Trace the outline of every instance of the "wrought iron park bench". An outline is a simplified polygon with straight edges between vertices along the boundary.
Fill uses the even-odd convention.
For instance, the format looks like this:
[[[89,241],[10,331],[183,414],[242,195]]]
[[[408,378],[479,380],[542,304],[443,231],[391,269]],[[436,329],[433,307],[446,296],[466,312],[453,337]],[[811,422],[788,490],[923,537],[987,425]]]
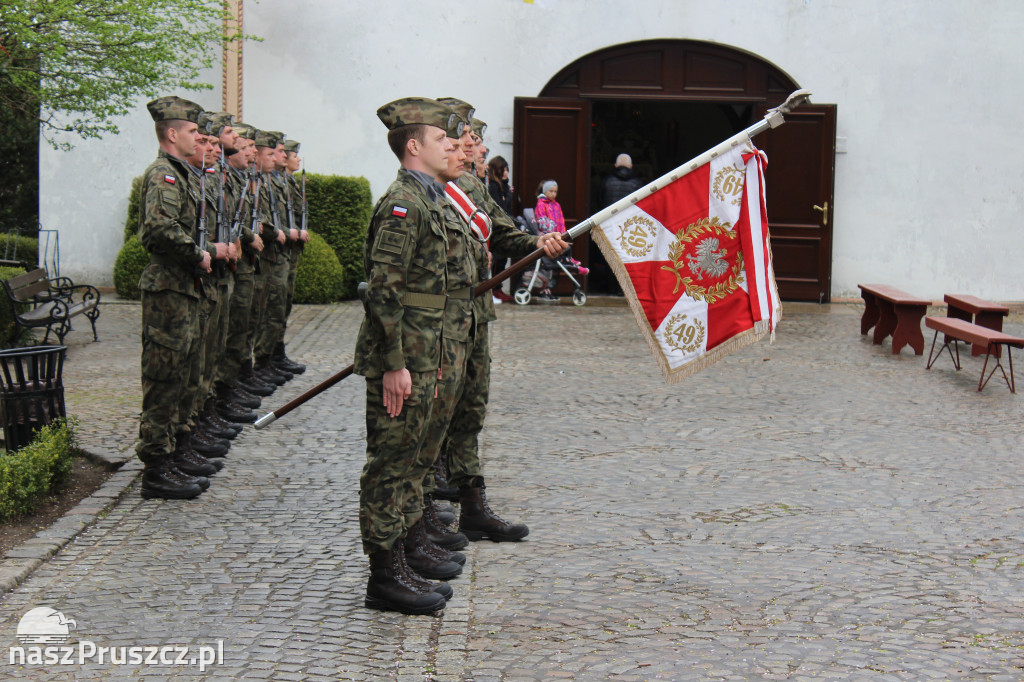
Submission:
[[[41,268],[2,281],[17,326],[25,328],[46,328],[43,344],[47,342],[50,332],[55,333],[61,343],[71,328],[71,318],[84,313],[91,323],[94,340],[98,340],[95,323],[100,313],[99,307],[100,294],[96,287],[89,285],[76,285],[67,277],[48,278],[46,270]]]

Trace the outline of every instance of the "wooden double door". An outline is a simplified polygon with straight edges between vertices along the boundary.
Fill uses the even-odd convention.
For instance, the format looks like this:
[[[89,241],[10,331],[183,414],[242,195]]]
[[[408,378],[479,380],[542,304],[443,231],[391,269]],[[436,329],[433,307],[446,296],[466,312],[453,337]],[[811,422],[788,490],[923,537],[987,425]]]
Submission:
[[[755,122],[798,87],[776,70],[744,52],[690,41],[649,41],[609,49],[588,56],[563,69],[536,98],[515,98],[513,176],[518,211],[534,205],[538,182],[551,178],[559,181],[559,199],[569,228],[601,209],[597,191],[602,176],[611,170],[616,150],[632,152],[635,167],[645,183],[651,181]],[[782,299],[826,302],[830,299],[836,118],[835,104],[803,105],[787,116],[785,124],[753,140],[767,154],[766,195],[776,278]],[[591,284],[601,284],[603,257],[583,237],[574,245],[574,256],[592,267]]]

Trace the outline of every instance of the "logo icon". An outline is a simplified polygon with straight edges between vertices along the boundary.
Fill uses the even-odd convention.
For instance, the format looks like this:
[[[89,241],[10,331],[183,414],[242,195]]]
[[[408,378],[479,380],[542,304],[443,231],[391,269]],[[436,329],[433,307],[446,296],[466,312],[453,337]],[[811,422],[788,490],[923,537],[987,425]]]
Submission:
[[[67,618],[64,614],[49,607],[38,607],[29,611],[21,618],[17,630],[17,639],[21,644],[52,645],[58,645],[66,642],[71,629],[77,629],[77,624],[75,620]]]
[[[631,217],[623,223],[618,240],[623,251],[635,258],[644,258],[653,248],[655,238],[657,234],[657,227],[653,220],[646,217],[637,215]]]
[[[712,192],[719,201],[730,203],[737,206],[741,204],[745,178],[745,170],[743,166],[728,166],[720,169],[713,180]]]
[[[729,222],[720,222],[719,217],[709,217],[697,221],[678,233],[668,252],[670,264],[661,268],[672,273],[678,278],[672,293],[677,293],[681,286],[691,298],[713,304],[736,291],[745,280],[742,253],[739,249],[738,235]],[[692,277],[684,274],[687,269]]]

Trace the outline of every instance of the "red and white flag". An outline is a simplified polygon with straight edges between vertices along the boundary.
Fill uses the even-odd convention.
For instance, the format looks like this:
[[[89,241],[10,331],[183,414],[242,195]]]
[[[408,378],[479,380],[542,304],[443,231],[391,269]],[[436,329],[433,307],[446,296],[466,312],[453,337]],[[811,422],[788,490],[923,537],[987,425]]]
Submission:
[[[765,155],[748,143],[720,156],[608,218],[593,230],[596,240],[621,285],[636,318],[668,382],[674,383],[708,366],[737,349],[754,342],[775,330],[781,311],[772,268],[764,193]]]

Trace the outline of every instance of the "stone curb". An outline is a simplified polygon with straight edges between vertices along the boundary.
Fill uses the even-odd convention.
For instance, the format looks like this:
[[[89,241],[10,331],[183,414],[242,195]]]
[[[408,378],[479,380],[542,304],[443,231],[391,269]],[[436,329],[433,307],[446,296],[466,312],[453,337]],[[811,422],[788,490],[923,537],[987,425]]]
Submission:
[[[107,511],[117,503],[141,475],[142,466],[140,461],[133,458],[127,461],[115,456],[121,463],[111,467],[118,470],[90,496],[82,500],[48,528],[41,530],[32,538],[12,548],[0,562],[0,596],[11,591],[27,579],[36,568],[59,551],[79,534],[93,524]],[[90,458],[102,463],[107,460],[100,459],[110,453],[86,453]]]

